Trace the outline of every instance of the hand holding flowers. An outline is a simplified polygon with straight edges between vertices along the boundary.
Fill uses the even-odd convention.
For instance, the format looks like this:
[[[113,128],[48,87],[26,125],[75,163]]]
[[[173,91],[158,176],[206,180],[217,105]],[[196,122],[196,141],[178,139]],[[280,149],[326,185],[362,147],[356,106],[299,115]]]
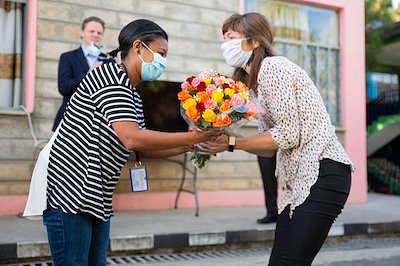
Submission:
[[[206,142],[199,143],[195,145],[196,153],[196,154],[201,155],[207,155],[219,153],[228,150],[228,138],[229,138],[227,134],[222,134],[216,138],[205,141]]]
[[[203,71],[197,75],[188,77],[181,85],[182,90],[178,94],[178,98],[181,102],[181,113],[186,122],[189,124],[190,128],[196,127],[205,130],[215,130],[222,131],[235,128],[243,124],[256,116],[256,105],[251,101],[251,97],[249,89],[242,81],[235,81],[225,76],[216,73],[212,71]],[[204,167],[206,161],[210,159],[211,155],[203,155],[194,153],[191,158],[194,165],[198,168]]]

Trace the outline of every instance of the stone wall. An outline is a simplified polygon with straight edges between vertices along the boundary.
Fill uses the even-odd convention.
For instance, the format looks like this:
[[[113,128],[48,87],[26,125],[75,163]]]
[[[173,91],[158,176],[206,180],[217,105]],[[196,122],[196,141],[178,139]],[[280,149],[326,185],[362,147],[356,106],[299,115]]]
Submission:
[[[213,68],[228,75],[232,70],[226,66],[220,51],[222,22],[231,14],[238,11],[239,0],[172,0],[168,1],[156,0],[119,0],[115,1],[97,0],[78,1],[74,0],[38,0],[36,75],[35,110],[32,114],[33,132],[39,141],[49,139],[54,118],[61,103],[61,96],[58,92],[57,83],[57,71],[59,57],[63,52],[77,48],[80,44],[79,32],[82,20],[89,16],[100,16],[106,23],[104,42],[109,50],[116,48],[118,35],[123,26],[135,19],[142,18],[153,20],[162,26],[169,35],[168,68],[160,80],[180,82],[190,75],[198,72],[205,68]],[[0,113],[0,195],[27,195],[36,153],[43,145],[36,147],[31,135],[27,117],[24,112]],[[198,189],[203,190],[224,190],[261,189],[261,180],[255,156],[242,152],[220,154],[213,158],[199,174]],[[179,185],[182,169],[180,165],[166,160],[147,161],[151,191],[176,191]],[[129,162],[122,172],[122,177],[116,192],[126,192],[130,190],[127,167],[133,162]],[[255,126],[241,129],[247,132],[256,132]],[[182,161],[182,156],[177,156],[171,160]]]

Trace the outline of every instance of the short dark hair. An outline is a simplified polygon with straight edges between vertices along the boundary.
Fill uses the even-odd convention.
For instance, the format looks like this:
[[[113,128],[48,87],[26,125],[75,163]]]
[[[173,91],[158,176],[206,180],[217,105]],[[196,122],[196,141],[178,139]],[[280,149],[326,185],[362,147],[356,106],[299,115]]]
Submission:
[[[112,57],[116,57],[117,53],[121,50],[121,59],[123,59],[127,56],[132,45],[135,40],[139,40],[147,45],[157,39],[160,38],[164,39],[168,41],[168,35],[159,25],[152,21],[144,19],[139,19],[131,22],[124,27],[121,31],[118,38],[119,46],[118,48],[114,50],[109,53]]]
[[[97,17],[94,16],[88,17],[83,20],[81,28],[83,31],[87,24],[88,23],[93,21],[101,24],[103,28],[104,31],[105,27],[105,22],[101,19]]]

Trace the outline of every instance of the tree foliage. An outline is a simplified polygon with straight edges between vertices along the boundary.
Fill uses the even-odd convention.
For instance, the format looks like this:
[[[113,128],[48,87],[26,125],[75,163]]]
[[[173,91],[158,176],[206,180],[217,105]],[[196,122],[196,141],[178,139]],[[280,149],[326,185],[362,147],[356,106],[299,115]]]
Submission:
[[[372,71],[378,69],[380,65],[379,61],[377,60],[377,56],[382,50],[384,45],[384,41],[390,31],[393,27],[395,21],[399,16],[399,9],[395,10],[392,8],[390,0],[365,0],[365,14],[366,32],[365,36],[366,40],[366,65],[367,71]]]

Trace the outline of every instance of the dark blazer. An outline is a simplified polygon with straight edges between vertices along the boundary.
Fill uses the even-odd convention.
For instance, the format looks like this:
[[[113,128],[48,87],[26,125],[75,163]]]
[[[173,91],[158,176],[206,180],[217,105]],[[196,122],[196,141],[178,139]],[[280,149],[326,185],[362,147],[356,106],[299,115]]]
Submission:
[[[82,49],[78,47],[78,49],[63,53],[60,57],[59,63],[58,74],[58,88],[61,95],[63,95],[63,101],[57,113],[54,123],[53,128],[53,132],[55,130],[62,119],[68,103],[73,94],[76,90],[80,83],[87,73],[89,69],[89,66],[86,59]],[[103,54],[100,54],[99,59],[105,63],[111,62],[115,62],[114,59]]]

